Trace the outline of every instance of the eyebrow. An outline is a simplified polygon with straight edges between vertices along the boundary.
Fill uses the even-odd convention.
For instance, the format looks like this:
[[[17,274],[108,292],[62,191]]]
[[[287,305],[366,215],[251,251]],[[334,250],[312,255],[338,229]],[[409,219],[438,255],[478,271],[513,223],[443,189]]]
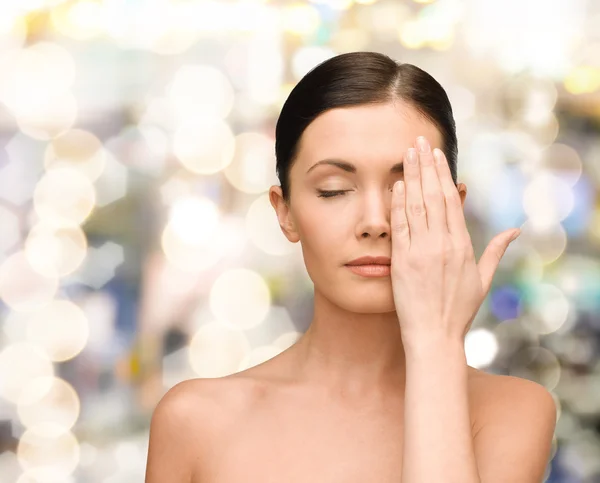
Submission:
[[[339,168],[350,173],[356,174],[357,170],[356,166],[348,162],[341,159],[334,158],[327,159],[321,160],[316,163],[309,168],[306,173],[307,174],[315,168],[320,165],[331,165]],[[400,162],[393,165],[390,169],[390,174],[399,173],[403,173],[404,169],[403,162]]]

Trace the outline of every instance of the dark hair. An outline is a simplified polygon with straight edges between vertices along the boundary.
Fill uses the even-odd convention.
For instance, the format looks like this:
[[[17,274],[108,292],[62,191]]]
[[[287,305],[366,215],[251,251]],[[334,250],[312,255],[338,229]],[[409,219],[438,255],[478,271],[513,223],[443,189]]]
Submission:
[[[448,160],[454,184],[457,185],[457,140],[455,123],[451,106],[445,90],[432,76],[423,70],[409,63],[398,63],[384,53],[358,51],[340,54],[319,64],[309,71],[295,86],[284,103],[276,125],[275,136],[276,172],[281,184],[284,199],[289,205],[290,195],[289,173],[299,150],[299,141],[306,127],[318,116],[329,109],[365,104],[382,104],[400,99],[413,107],[426,119],[435,125],[441,134],[443,143],[442,149]]]

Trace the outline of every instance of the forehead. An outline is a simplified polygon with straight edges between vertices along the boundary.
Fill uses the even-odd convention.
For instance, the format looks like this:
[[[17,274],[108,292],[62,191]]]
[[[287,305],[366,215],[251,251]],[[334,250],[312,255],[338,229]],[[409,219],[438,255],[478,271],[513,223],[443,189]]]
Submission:
[[[307,165],[326,157],[337,157],[345,159],[360,159],[366,162],[380,160],[401,160],[405,151],[414,145],[416,137],[425,135],[433,147],[441,147],[441,135],[435,126],[429,121],[425,119],[412,107],[402,102],[354,106],[328,110],[319,116],[307,127],[302,135],[298,163]]]

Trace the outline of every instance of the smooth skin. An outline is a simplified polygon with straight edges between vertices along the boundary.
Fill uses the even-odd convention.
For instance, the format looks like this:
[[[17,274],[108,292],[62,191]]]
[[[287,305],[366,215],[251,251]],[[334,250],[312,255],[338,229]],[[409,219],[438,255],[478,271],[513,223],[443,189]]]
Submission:
[[[419,149],[409,148],[405,165],[405,181],[395,182],[392,204],[392,282],[395,305],[399,318],[407,363],[404,463],[402,477],[402,483],[438,482],[487,483],[506,481],[529,483],[540,483],[547,462],[555,421],[555,408],[551,395],[539,390],[541,415],[536,416],[540,429],[533,437],[540,438],[538,447],[531,444],[526,451],[511,438],[533,438],[520,428],[506,426],[502,429],[498,426],[484,428],[473,442],[468,402],[468,369],[464,347],[464,338],[491,285],[494,273],[509,244],[518,236],[519,231],[511,229],[498,234],[490,243],[477,264],[460,201],[444,154],[438,147],[432,151],[426,138],[418,137],[416,144]],[[493,459],[501,450],[504,457]],[[532,406],[530,416],[535,417]]]
[[[409,106],[399,103],[335,109],[318,116],[305,130],[297,162],[292,168],[292,204],[284,204],[280,187],[271,187],[270,197],[284,235],[293,243],[301,241],[306,267],[315,284],[315,313],[308,331],[287,350],[264,363],[224,378],[187,380],[170,389],[155,409],[151,423],[146,482],[234,483],[239,482],[385,482],[540,483],[549,458],[557,411],[551,394],[539,384],[521,378],[489,374],[467,366],[462,339],[495,268],[480,261],[478,273],[481,290],[467,293],[451,278],[469,274],[471,287],[478,287],[472,262],[452,249],[449,267],[438,254],[424,261],[414,256],[424,247],[411,242],[412,193],[420,193],[427,213],[413,219],[422,225],[432,211],[427,177],[434,173],[426,155],[413,171],[406,162],[404,177],[407,186],[406,223],[402,221],[401,199],[389,189],[397,186],[388,169],[412,147],[419,135],[425,135],[433,148],[442,146],[438,130]],[[385,254],[393,256],[394,279],[365,280],[351,273],[344,264],[358,255]],[[317,160],[329,157],[351,160],[359,170],[351,174],[330,166],[307,171]],[[489,257],[501,257],[507,243],[502,234],[492,240]],[[449,214],[464,223],[462,209],[467,188],[461,183],[451,188],[460,196],[460,209]],[[317,196],[317,190],[344,190],[344,194],[328,200]],[[437,237],[427,248],[427,255],[440,249]],[[418,176],[425,187],[413,191]],[[415,266],[432,270],[430,275],[421,273]]]

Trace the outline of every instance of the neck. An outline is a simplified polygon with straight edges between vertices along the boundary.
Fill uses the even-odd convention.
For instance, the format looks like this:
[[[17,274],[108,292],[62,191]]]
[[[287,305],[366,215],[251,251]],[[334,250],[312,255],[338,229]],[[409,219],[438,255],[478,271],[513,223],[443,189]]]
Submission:
[[[290,350],[297,378],[312,385],[324,386],[334,394],[350,398],[363,398],[367,395],[382,395],[403,392],[405,380],[405,358],[399,323],[396,312],[377,313],[358,313],[345,311],[332,304],[316,291],[314,317],[307,331]]]

